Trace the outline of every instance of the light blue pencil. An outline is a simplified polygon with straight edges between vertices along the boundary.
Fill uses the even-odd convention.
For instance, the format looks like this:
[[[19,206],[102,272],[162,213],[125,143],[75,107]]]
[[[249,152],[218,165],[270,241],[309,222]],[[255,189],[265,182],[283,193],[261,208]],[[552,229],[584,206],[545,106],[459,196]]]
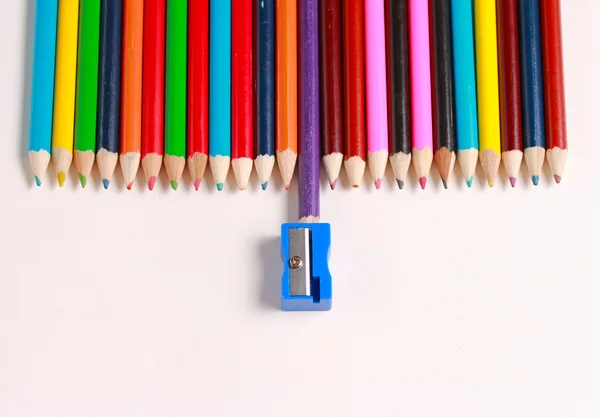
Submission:
[[[40,186],[51,157],[51,148],[53,113],[54,87],[54,76],[56,53],[58,0],[36,0],[34,51],[30,123],[29,158],[36,184]]]
[[[221,191],[225,182],[229,170],[231,153],[231,0],[210,0],[210,72],[209,76],[210,84],[209,103],[210,107],[209,118],[209,158],[211,170],[218,190]]]
[[[463,174],[468,186],[472,185],[478,158],[479,144],[478,132],[477,95],[475,67],[473,19],[472,0],[452,0],[451,5],[453,40],[456,107],[457,135],[458,158]]]

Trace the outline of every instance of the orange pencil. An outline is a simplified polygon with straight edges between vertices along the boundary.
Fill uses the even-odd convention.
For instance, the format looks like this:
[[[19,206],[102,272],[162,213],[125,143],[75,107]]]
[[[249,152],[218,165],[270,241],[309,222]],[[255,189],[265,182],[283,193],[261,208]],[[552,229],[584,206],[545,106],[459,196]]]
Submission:
[[[144,0],[124,0],[123,26],[122,61],[122,83],[121,96],[122,100],[121,111],[121,138],[120,163],[125,183],[128,189],[131,189],[139,167],[141,156],[141,129],[142,107],[143,30]]]
[[[276,133],[276,150],[278,166],[286,189],[288,189],[293,176],[297,158],[297,57],[296,16],[296,0],[276,0]]]

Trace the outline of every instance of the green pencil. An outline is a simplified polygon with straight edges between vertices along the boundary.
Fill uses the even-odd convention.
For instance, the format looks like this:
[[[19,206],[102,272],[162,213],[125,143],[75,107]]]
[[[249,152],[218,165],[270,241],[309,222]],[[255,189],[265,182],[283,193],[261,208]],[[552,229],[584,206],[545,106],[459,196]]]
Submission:
[[[166,65],[166,88],[165,121],[166,125],[165,136],[165,152],[164,163],[172,188],[176,190],[185,166],[186,144],[186,105],[187,51],[187,0],[168,0],[167,13]]]
[[[78,57],[75,131],[75,150],[74,159],[82,187],[86,186],[87,178],[90,174],[95,159],[96,139],[96,125],[98,78],[100,23],[100,6],[101,0],[83,0],[80,5],[80,15]]]

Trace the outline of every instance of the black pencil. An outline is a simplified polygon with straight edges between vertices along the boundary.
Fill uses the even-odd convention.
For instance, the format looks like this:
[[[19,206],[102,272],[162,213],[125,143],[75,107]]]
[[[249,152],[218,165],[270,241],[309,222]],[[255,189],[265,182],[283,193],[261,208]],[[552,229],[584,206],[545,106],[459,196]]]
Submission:
[[[453,169],[456,157],[456,131],[455,104],[453,55],[450,0],[431,0],[431,41],[432,59],[432,82],[433,92],[432,96],[433,112],[433,121],[434,159],[441,177],[444,187],[447,188],[448,179]]]
[[[410,85],[409,46],[408,17],[408,0],[386,0],[385,8],[386,24],[386,44],[387,66],[388,125],[389,135],[390,162],[399,188],[403,188],[411,160],[412,143],[411,138]]]

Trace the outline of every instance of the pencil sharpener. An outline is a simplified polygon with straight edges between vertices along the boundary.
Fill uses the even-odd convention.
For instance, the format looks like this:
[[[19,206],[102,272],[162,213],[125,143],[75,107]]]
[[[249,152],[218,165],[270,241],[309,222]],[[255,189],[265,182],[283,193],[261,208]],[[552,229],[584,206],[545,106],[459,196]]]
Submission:
[[[332,280],[328,264],[330,252],[331,230],[330,225],[325,223],[288,223],[281,226],[281,254],[284,266],[281,293],[281,308],[285,311],[329,311],[332,306]]]

